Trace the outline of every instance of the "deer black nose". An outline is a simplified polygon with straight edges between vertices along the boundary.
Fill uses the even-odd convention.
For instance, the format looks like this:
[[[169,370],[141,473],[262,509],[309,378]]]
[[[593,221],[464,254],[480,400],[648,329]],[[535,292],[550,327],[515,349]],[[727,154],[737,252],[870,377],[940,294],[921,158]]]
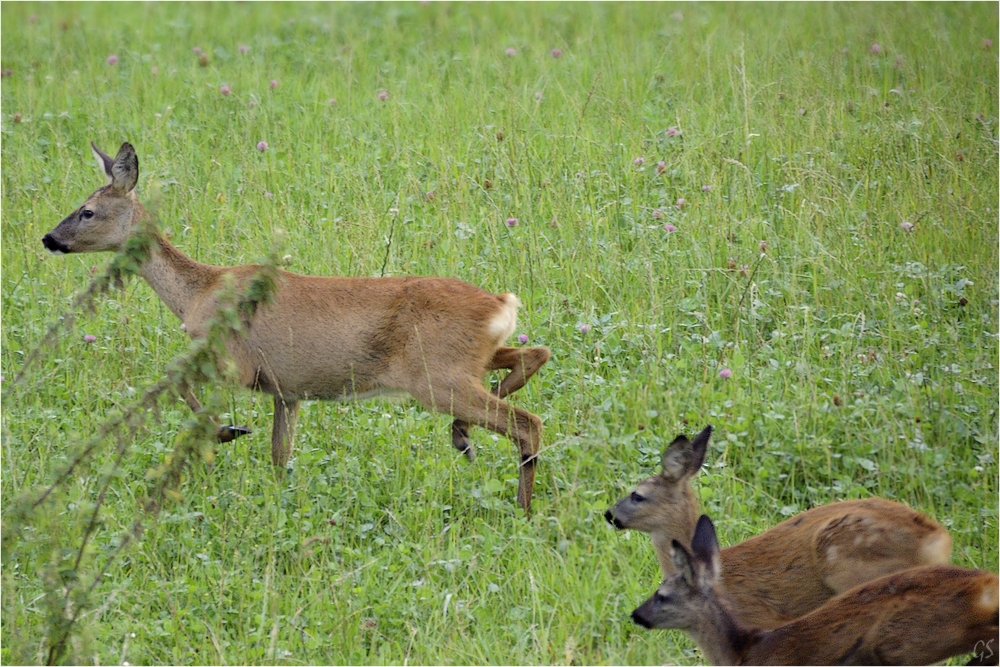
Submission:
[[[613,514],[610,509],[605,512],[605,519],[617,529],[622,530],[626,528]]]
[[[53,238],[51,234],[46,234],[42,240],[43,246],[51,252],[56,253],[68,254],[70,251],[67,246]]]
[[[637,609],[632,612],[631,617],[632,621],[637,624],[647,629],[652,629],[652,625],[643,617],[639,613],[639,609]]]

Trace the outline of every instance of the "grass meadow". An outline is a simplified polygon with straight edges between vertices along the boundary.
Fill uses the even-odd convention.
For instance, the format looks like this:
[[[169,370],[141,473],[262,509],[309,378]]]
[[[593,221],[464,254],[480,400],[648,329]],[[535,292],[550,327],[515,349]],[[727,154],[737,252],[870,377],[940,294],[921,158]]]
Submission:
[[[736,543],[814,505],[877,494],[931,514],[952,531],[955,564],[998,571],[998,76],[996,4],[2,4],[2,352],[2,489],[5,517],[1,659],[4,664],[44,662],[52,624],[51,572],[91,581],[106,566],[63,660],[90,664],[388,663],[475,664],[699,664],[701,655],[681,633],[644,631],[628,615],[658,585],[659,569],[647,537],[613,531],[601,514],[644,477],[658,471],[660,450],[678,433],[717,427],[697,491],[724,544]],[[271,398],[220,384],[199,390],[219,396],[223,418],[255,429],[188,471],[180,494],[116,560],[108,560],[141,511],[151,469],[165,462],[190,415],[182,401],[164,399],[116,468],[110,442],[36,514],[12,524],[14,501],[52,482],[83,439],[132,404],[190,344],[178,321],[139,279],[98,299],[16,383],[23,362],[110,255],[50,256],[40,239],[104,182],[90,154],[90,140],[113,155],[124,140],[134,144],[141,164],[138,190],[181,251],[220,266],[258,261],[283,229],[285,269],[323,275],[445,275],[522,298],[517,334],[552,348],[553,358],[511,401],[543,417],[545,430],[531,522],[515,504],[518,456],[512,443],[475,428],[478,459],[471,465],[450,446],[449,420],[407,400],[304,404],[288,475],[275,475],[270,463]],[[100,500],[99,521],[79,568],[72,568],[88,512]]]

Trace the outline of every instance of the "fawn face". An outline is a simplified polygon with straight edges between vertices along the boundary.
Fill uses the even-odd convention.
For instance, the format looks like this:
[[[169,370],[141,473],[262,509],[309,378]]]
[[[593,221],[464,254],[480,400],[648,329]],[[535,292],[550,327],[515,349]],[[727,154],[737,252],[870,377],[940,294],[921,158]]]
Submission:
[[[698,505],[688,480],[698,472],[703,462],[713,427],[708,426],[690,442],[685,435],[678,436],[661,455],[662,470],[660,474],[652,476],[640,483],[633,492],[621,500],[604,514],[607,521],[619,529],[632,529],[648,533],[667,533],[686,543],[693,533],[697,517]]]
[[[677,572],[664,580],[655,593],[634,611],[631,616],[634,622],[648,629],[677,629],[692,631],[702,626],[705,620],[714,616],[714,607],[717,603],[714,587],[720,580],[719,548],[713,525],[706,515],[702,515],[698,521],[690,552],[677,540],[673,541],[673,562]]]
[[[125,142],[113,160],[92,144],[93,154],[109,183],[91,194],[80,208],[69,215],[42,239],[43,244],[51,253],[60,254],[109,251],[118,250],[127,239],[141,207],[134,191],[138,176],[138,160],[133,147]]]

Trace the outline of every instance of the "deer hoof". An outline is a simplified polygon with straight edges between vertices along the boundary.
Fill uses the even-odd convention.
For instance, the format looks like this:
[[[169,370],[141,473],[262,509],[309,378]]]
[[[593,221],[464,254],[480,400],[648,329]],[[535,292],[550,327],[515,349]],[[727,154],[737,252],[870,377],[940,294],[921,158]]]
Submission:
[[[469,438],[468,429],[468,425],[457,420],[453,422],[452,431],[452,441],[453,447],[463,454],[469,462],[475,461],[476,451]]]
[[[453,446],[461,453],[465,456],[470,463],[474,461],[476,457],[476,451],[468,437],[461,437],[453,440]]]
[[[230,442],[241,436],[247,435],[252,433],[252,431],[249,427],[243,426],[223,425],[219,430],[217,434],[217,441],[220,443],[225,443]]]

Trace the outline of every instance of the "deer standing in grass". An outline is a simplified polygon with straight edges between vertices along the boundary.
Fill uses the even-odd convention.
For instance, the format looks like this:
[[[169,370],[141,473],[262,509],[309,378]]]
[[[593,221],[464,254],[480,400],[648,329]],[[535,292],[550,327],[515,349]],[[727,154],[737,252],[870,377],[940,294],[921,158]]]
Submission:
[[[923,515],[899,503],[876,498],[838,502],[816,507],[789,519],[759,535],[722,550],[722,576],[736,614],[749,625],[772,628],[814,610],[835,595],[867,581],[908,567],[949,563],[952,540],[945,528]],[[675,573],[671,545],[674,540],[690,545],[699,510],[690,480],[701,468],[712,431],[708,426],[690,442],[684,435],[677,437],[662,454],[662,472],[643,481],[637,488],[605,513],[606,519],[619,529],[634,529],[650,534],[664,577]]]
[[[529,514],[542,426],[540,418],[501,399],[520,388],[551,356],[546,347],[514,348],[503,345],[515,329],[519,300],[511,293],[496,295],[455,279],[430,277],[378,278],[308,277],[279,270],[273,302],[262,306],[250,321],[245,334],[227,341],[227,350],[237,364],[241,385],[273,395],[272,462],[283,467],[288,462],[300,401],[309,399],[346,400],[404,392],[416,398],[425,408],[454,416],[451,443],[470,460],[476,455],[467,433],[470,425],[479,425],[510,438],[520,449],[518,502]],[[98,164],[108,182],[43,238],[44,247],[56,254],[120,250],[135,226],[143,224],[148,215],[134,191],[138,180],[138,160],[132,145],[124,143],[114,160],[91,144]],[[219,306],[219,292],[228,276],[240,287],[248,283],[259,266],[220,267],[203,264],[186,257],[157,231],[149,258],[139,272],[172,312],[181,319],[193,340],[206,336],[207,323]],[[510,370],[492,394],[482,386],[488,370]],[[223,443],[250,431],[244,427],[220,427],[218,438]],[[180,392],[193,411],[202,409],[189,387]]]
[[[850,589],[803,616],[770,630],[745,624],[733,613],[733,605],[723,581],[727,564],[721,560],[713,523],[704,515],[699,518],[689,550],[677,540],[672,541],[672,561],[677,572],[665,580],[653,595],[632,613],[632,620],[645,628],[680,629],[691,635],[711,665],[902,665],[927,664],[997,645],[998,625],[998,577],[991,573],[945,565],[924,566],[898,571]]]

